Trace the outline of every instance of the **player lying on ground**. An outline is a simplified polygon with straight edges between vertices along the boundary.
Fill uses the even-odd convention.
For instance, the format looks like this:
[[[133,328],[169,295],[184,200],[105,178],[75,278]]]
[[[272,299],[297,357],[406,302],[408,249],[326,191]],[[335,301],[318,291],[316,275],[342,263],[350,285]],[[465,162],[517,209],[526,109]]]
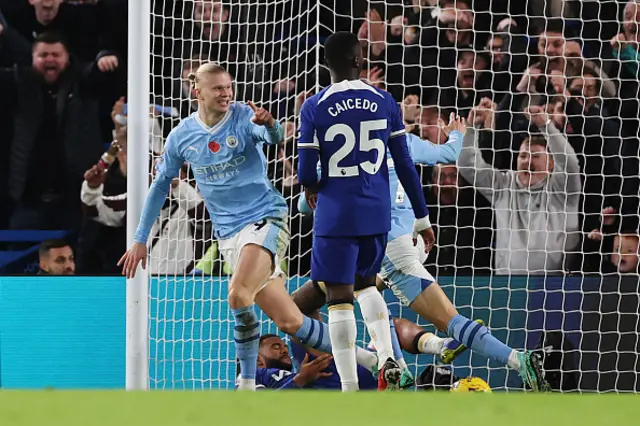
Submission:
[[[263,143],[276,144],[283,140],[283,128],[267,111],[252,104],[233,103],[232,77],[221,67],[211,62],[201,66],[192,78],[199,105],[198,111],[184,120],[170,133],[141,217],[133,245],[119,261],[127,278],[133,277],[140,262],[146,267],[147,249],[146,244],[151,227],[164,203],[172,180],[177,177],[184,162],[189,163],[211,218],[223,257],[234,269],[229,286],[229,303],[235,319],[234,336],[237,356],[241,365],[240,389],[254,389],[260,327],[253,307],[254,301],[286,332],[297,337],[305,344],[331,352],[326,326],[301,314],[284,287],[283,274],[277,266],[289,243],[289,231],[287,227],[288,207],[282,195],[276,191],[267,177],[265,168],[266,162],[262,148]],[[271,278],[275,283],[264,288]]]
[[[306,100],[301,109],[298,144],[299,154],[298,177],[317,210],[315,215],[311,270],[312,278],[326,283],[329,309],[329,327],[334,359],[345,391],[358,389],[358,381],[355,349],[356,325],[354,311],[354,291],[370,335],[378,351],[380,366],[380,389],[398,386],[402,371],[394,359],[386,304],[375,288],[376,276],[380,269],[391,224],[389,189],[389,176],[386,159],[387,147],[391,152],[398,176],[411,200],[416,219],[416,231],[421,232],[427,242],[434,240],[419,177],[406,147],[405,132],[400,109],[389,93],[369,86],[359,79],[363,61],[359,40],[353,33],[339,32],[328,37],[325,46],[325,58],[331,73],[332,84]],[[322,171],[320,181],[315,170],[319,161]]]
[[[257,388],[284,389],[341,389],[341,384],[338,372],[331,355],[307,348],[294,341],[290,344],[293,357],[293,363],[289,349],[284,341],[276,335],[262,335],[260,342],[260,347],[258,359],[257,382]],[[431,350],[425,342],[445,340],[425,331],[419,326],[405,319],[392,318],[395,324],[394,333],[397,331],[403,349],[410,353],[417,354],[421,353],[432,354]],[[374,376],[377,371],[374,364],[367,366],[359,365],[357,371],[360,390],[377,390],[377,381]],[[312,316],[319,319],[318,312]],[[370,354],[376,359],[376,354]]]
[[[392,200],[395,193],[395,200],[391,207],[392,226],[380,276],[388,285],[399,300],[435,326],[474,351],[486,357],[518,371],[524,382],[534,390],[547,390],[548,386],[543,376],[541,360],[537,354],[527,351],[515,351],[492,336],[484,325],[470,320],[459,314],[435,280],[422,264],[426,261],[426,256],[420,245],[414,246],[412,231],[413,219],[408,201],[404,196],[403,189],[394,178],[394,169],[390,167]],[[411,134],[408,142],[415,163],[430,165],[438,163],[455,162],[461,150],[462,137],[466,130],[465,120],[456,119],[452,116],[449,123],[450,141],[444,145],[436,145],[423,141]],[[314,311],[320,307],[324,296],[307,283],[297,293],[294,299],[303,313]],[[312,211],[304,197],[300,197],[298,209],[304,214]],[[452,346],[444,348],[442,362],[450,362],[448,354],[453,354],[456,348]],[[324,285],[316,287],[324,290]]]

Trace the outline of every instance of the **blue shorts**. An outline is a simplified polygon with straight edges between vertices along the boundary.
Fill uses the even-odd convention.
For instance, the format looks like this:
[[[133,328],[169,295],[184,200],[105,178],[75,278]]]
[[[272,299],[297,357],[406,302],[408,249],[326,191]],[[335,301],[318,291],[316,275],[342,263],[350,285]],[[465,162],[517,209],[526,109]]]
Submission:
[[[354,285],[356,276],[367,277],[375,276],[380,270],[387,243],[387,233],[378,235],[359,237],[328,237],[314,236],[313,241],[311,267],[311,276],[312,280],[338,284]]]

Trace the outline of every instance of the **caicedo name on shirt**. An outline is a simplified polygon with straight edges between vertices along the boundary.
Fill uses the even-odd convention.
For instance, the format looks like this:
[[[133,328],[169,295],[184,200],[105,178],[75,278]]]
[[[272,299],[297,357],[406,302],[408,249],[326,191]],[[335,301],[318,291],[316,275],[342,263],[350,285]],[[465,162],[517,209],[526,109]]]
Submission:
[[[327,108],[328,113],[333,117],[336,117],[343,112],[350,110],[367,110],[375,114],[378,108],[378,104],[368,99],[356,98],[348,98],[335,103],[334,105]]]

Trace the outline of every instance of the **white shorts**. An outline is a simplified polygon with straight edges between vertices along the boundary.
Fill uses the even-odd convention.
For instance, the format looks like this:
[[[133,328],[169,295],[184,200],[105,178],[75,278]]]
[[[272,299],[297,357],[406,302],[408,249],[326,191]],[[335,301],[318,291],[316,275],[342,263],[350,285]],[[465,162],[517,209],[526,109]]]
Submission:
[[[423,265],[427,258],[427,254],[424,251],[424,241],[418,236],[416,246],[413,245],[413,239],[411,235],[403,235],[389,242],[386,249],[385,255],[379,275],[387,284],[391,289],[394,294],[405,306],[409,306],[431,283],[435,282],[434,278],[426,269]]]
[[[265,248],[273,255],[274,271],[271,277],[284,276],[280,264],[285,255],[289,245],[290,238],[290,234],[287,223],[283,220],[275,219],[265,219],[257,223],[249,225],[230,238],[219,241],[219,249],[225,261],[229,264],[233,271],[235,271],[239,256],[243,247],[249,244],[254,244]]]

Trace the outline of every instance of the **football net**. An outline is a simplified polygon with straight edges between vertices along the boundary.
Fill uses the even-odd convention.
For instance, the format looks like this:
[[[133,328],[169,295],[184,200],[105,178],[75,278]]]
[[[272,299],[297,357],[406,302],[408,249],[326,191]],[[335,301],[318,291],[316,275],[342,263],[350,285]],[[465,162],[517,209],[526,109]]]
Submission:
[[[556,389],[567,391],[640,391],[640,334],[638,278],[638,168],[637,43],[630,42],[637,15],[628,11],[628,26],[620,25],[624,10],[614,2],[538,2],[442,1],[242,0],[230,2],[212,0],[154,1],[152,14],[152,95],[156,108],[149,157],[157,158],[164,138],[179,119],[197,110],[186,76],[205,61],[219,62],[235,76],[236,101],[252,101],[270,110],[286,127],[284,144],[265,148],[268,175],[289,202],[292,240],[283,269],[288,273],[290,293],[305,282],[309,274],[312,220],[301,216],[296,206],[301,189],[296,178],[295,117],[302,93],[314,93],[331,82],[323,61],[322,42],[333,31],[350,30],[361,37],[366,60],[361,78],[390,92],[403,107],[408,132],[440,145],[448,138],[437,122],[454,111],[477,126],[475,143],[464,149],[456,165],[419,166],[436,234],[436,246],[425,263],[462,314],[485,321],[493,334],[515,348],[539,349],[544,352],[547,375]],[[185,165],[180,181],[175,182],[152,234],[150,262],[150,388],[155,389],[231,389],[236,376],[232,318],[226,301],[229,270],[220,255],[189,167]],[[496,389],[522,389],[517,375],[467,351],[451,367],[458,377],[479,376]],[[385,295],[393,315],[409,319],[434,332],[433,327],[398,302],[389,291]],[[436,360],[427,355],[405,356],[415,377]],[[263,333],[277,333],[276,327],[260,312]],[[369,340],[360,326],[359,344],[365,347]],[[551,137],[547,118],[560,134]]]

